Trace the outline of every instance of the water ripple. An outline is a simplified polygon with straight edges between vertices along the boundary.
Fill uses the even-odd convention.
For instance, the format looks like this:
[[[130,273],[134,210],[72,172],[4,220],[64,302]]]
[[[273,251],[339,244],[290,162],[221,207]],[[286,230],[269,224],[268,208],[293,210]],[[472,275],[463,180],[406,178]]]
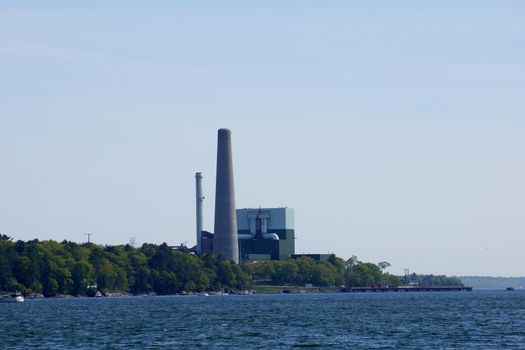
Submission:
[[[525,349],[525,291],[509,292],[438,293],[314,294],[238,296],[127,298],[65,299],[30,300],[22,304],[0,304],[0,348],[4,349],[191,349],[195,348],[218,349],[280,349],[303,348],[340,349]]]

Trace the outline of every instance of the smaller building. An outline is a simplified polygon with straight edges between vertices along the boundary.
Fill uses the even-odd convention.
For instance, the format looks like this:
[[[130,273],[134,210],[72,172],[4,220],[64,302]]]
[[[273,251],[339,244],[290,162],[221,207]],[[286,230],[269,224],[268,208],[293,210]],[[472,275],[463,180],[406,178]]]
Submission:
[[[202,253],[213,253],[213,249],[214,235],[213,233],[206,231],[201,231],[201,249]]]
[[[295,254],[290,258],[295,259],[302,257],[307,257],[311,258],[316,261],[328,261],[333,254]]]

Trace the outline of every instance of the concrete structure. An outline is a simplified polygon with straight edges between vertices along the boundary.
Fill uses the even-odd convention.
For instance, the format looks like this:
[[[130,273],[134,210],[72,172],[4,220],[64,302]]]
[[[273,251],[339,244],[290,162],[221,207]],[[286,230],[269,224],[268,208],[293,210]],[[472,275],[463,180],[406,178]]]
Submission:
[[[217,161],[216,184],[214,237],[213,248],[214,254],[222,256],[237,263],[239,262],[237,235],[237,224],[235,208],[235,199],[233,169],[231,137],[231,131],[228,129],[219,129],[218,134]]]
[[[195,174],[196,190],[196,253],[201,255],[202,251],[202,239],[201,234],[202,236],[203,218],[203,203],[204,197],[202,191],[202,173],[198,172]]]
[[[288,260],[295,252],[294,211],[292,208],[248,208],[244,209],[236,209],[240,256],[242,261],[249,260]]]

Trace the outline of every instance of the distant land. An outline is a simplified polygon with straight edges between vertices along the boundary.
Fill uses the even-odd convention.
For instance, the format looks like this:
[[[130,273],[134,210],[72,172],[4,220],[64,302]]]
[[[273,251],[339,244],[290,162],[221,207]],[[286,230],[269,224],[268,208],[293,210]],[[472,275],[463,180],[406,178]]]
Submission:
[[[459,277],[463,284],[467,286],[471,286],[475,289],[505,289],[508,287],[512,287],[516,289],[525,289],[525,277],[500,277],[478,276],[463,276]]]
[[[166,295],[182,293],[225,292],[229,293],[248,292],[257,288],[258,292],[303,291],[340,291],[344,288],[365,287],[381,288],[398,287],[403,283],[414,286],[433,287],[460,287],[460,278],[441,275],[419,275],[415,273],[408,276],[396,276],[383,271],[391,265],[385,261],[376,264],[360,261],[354,256],[347,260],[339,258],[332,254],[326,261],[304,256],[289,260],[249,261],[238,264],[222,257],[209,254],[194,255],[182,250],[176,250],[164,243],[160,245],[145,243],[141,246],[125,245],[114,246],[47,240],[14,241],[8,235],[0,234],[0,292],[10,292],[19,291],[25,295],[52,297],[77,296],[114,295],[141,295],[148,294]]]

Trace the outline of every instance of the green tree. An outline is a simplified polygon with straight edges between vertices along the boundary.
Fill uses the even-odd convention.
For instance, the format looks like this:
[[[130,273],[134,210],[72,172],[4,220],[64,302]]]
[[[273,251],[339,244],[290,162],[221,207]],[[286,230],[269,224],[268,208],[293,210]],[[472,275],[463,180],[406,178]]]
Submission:
[[[140,251],[132,251],[127,254],[130,260],[128,275],[129,286],[132,293],[135,294],[147,293],[152,291],[152,286],[150,280],[151,276],[151,272],[148,266],[148,260],[146,256]]]
[[[14,248],[14,244],[9,240],[0,240],[0,291],[4,290],[8,290],[8,286],[13,278],[13,274],[11,264],[11,262],[17,259],[17,254]]]
[[[45,286],[44,287],[44,294],[46,297],[55,296],[57,293],[59,289],[59,285],[57,281],[52,277],[51,277],[47,279],[47,282]]]
[[[104,290],[115,290],[116,274],[115,267],[107,258],[102,258],[100,262],[97,267],[97,282],[99,289]]]
[[[85,261],[80,261],[74,264],[71,272],[72,276],[73,285],[72,292],[75,295],[83,295],[86,293],[88,284],[94,284],[94,268],[89,262],[84,260]]]
[[[326,261],[322,261],[317,264],[312,276],[311,282],[316,285],[323,286],[333,286],[336,281],[336,270],[333,265]]]
[[[380,262],[376,265],[381,269],[379,270],[383,271],[387,268],[391,266],[391,264],[385,261],[381,262]]]
[[[308,283],[312,282],[313,277],[316,270],[316,262],[312,258],[308,257],[300,257],[297,259],[295,259],[297,266],[298,266],[297,281],[303,283]]]

